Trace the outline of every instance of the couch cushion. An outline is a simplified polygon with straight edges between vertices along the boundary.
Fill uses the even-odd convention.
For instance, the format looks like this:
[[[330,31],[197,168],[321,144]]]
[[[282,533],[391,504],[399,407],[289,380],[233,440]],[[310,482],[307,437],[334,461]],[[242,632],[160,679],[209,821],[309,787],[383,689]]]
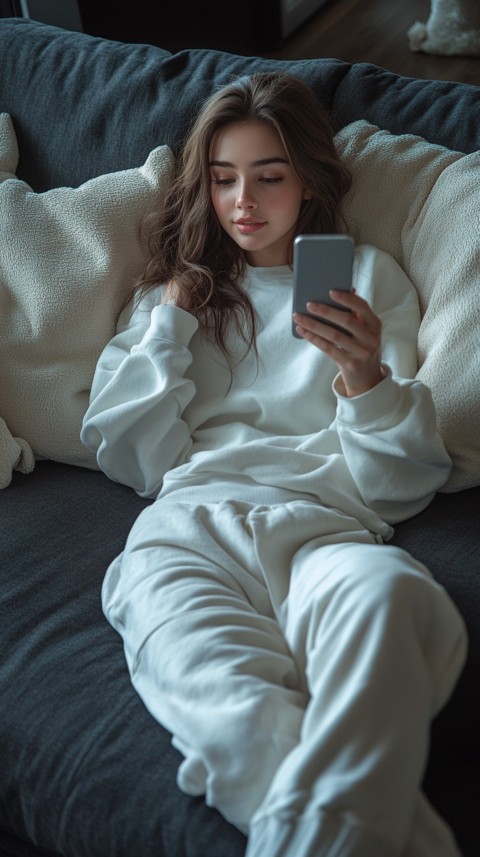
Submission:
[[[37,455],[75,464],[94,466],[94,457],[80,444],[79,433],[96,362],[101,350],[114,333],[118,311],[145,262],[146,255],[137,233],[143,214],[161,203],[171,175],[172,155],[168,147],[160,146],[151,153],[143,166],[93,179],[78,188],[63,187],[37,194],[15,176],[18,151],[13,125],[8,114],[0,114],[0,244],[2,248],[0,264],[0,415],[14,437],[23,438]]]
[[[18,470],[23,473],[28,473],[33,470],[35,463],[35,459],[31,448],[26,441],[20,438],[13,437],[4,420],[0,417],[0,489],[4,488],[10,483],[13,471]]]
[[[133,167],[144,162],[149,152],[162,142],[176,151],[200,102],[217,87],[240,75],[258,70],[281,69],[292,72],[312,86],[318,97],[330,107],[338,128],[362,118],[396,133],[411,132],[453,149],[469,152],[479,149],[480,102],[476,88],[456,82],[413,80],[366,63],[350,64],[334,59],[274,60],[251,56],[245,57],[214,50],[185,50],[173,55],[157,47],[143,44],[122,44],[18,18],[0,20],[0,54],[3,63],[0,78],[0,109],[13,115],[22,154],[18,175],[39,191],[62,185],[76,185],[103,173]],[[18,98],[19,81],[27,83]]]
[[[425,787],[427,795],[455,832],[463,857],[477,857],[480,834],[480,821],[478,813],[478,798],[480,783],[477,760],[480,756],[480,685],[478,678],[480,671],[480,626],[478,620],[480,613],[480,560],[477,507],[480,502],[480,487],[453,494],[439,494],[426,510],[412,519],[396,526],[393,542],[407,550],[428,567],[441,585],[445,587],[461,612],[466,623],[469,640],[467,662],[451,700],[433,723],[431,751],[425,779]]]
[[[170,737],[151,717],[130,684],[121,638],[113,631],[101,613],[100,588],[107,564],[122,550],[129,528],[146,503],[129,489],[111,482],[101,473],[39,461],[34,473],[26,478],[17,473],[9,487],[0,494],[1,541],[0,546],[0,651],[10,656],[0,659],[0,827],[47,851],[72,857],[201,857],[240,857],[244,851],[244,838],[201,800],[187,797],[176,788],[176,774],[180,757],[170,744]]]
[[[0,80],[0,109],[11,114],[14,120],[22,156],[18,175],[39,191],[66,184],[76,185],[106,172],[134,167],[143,162],[152,149],[162,142],[176,151],[202,101],[217,88],[238,76],[258,70],[284,68],[296,73],[316,87],[317,95],[328,104],[338,83],[348,71],[349,64],[332,59],[319,62],[315,60],[282,61],[243,56],[205,49],[185,51],[172,55],[152,45],[120,43],[64,30],[24,19],[0,20],[0,54],[2,61]],[[28,86],[23,88],[21,98],[17,98],[19,69]]]
[[[15,475],[11,485],[0,494],[0,651],[10,655],[0,659],[0,828],[54,855],[81,857],[242,857],[246,840],[200,799],[190,798],[176,789],[176,775],[180,757],[170,745],[170,737],[152,718],[131,686],[120,639],[101,613],[100,590],[107,564],[121,551],[131,525],[147,502],[125,487],[110,482],[103,474],[49,462],[39,462],[32,476]],[[478,823],[475,808],[480,706],[478,679],[479,636],[478,539],[474,510],[478,507],[480,488],[458,494],[438,496],[425,512],[397,527],[395,542],[411,551],[428,565],[461,608],[470,630],[471,653],[458,690],[435,726],[433,751],[427,776],[430,794],[457,831],[466,857],[473,857],[478,839]]]
[[[360,120],[343,129],[337,136],[337,146],[353,171],[354,183],[346,201],[346,212],[351,231],[357,241],[372,243],[391,253],[402,266],[416,287],[420,298],[422,318],[419,334],[419,378],[431,388],[437,409],[439,429],[454,463],[452,474],[444,490],[458,490],[480,484],[480,398],[478,391],[480,364],[478,321],[480,317],[480,205],[480,152],[462,155],[412,135],[394,135]]]

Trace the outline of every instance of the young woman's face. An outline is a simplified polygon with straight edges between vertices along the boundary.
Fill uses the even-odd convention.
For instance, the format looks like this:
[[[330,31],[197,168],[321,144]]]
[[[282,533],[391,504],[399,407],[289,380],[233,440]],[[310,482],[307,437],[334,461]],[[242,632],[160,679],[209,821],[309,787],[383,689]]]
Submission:
[[[245,252],[247,262],[253,266],[275,266],[290,263],[291,245],[303,199],[309,196],[289,160],[281,139],[275,129],[266,122],[252,121],[245,123],[233,123],[220,130],[213,138],[210,154],[211,194],[212,203],[220,224],[227,233]]]

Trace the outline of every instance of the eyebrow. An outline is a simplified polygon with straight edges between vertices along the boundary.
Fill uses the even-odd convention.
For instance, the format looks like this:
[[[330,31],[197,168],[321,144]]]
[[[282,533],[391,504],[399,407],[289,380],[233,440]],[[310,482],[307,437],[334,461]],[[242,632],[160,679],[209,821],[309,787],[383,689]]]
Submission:
[[[276,157],[266,158],[254,161],[249,165],[255,168],[277,163],[286,164],[291,163],[286,159],[278,156]],[[209,162],[209,167],[215,166],[219,167],[234,168],[235,165],[227,161],[213,160]]]

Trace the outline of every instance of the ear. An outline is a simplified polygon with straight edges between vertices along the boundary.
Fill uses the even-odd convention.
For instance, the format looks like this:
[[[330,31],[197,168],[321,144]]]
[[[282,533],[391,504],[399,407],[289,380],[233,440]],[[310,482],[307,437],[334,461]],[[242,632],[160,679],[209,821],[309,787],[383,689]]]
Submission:
[[[306,189],[305,189],[303,193],[303,200],[307,200],[313,198],[313,193],[310,191]]]

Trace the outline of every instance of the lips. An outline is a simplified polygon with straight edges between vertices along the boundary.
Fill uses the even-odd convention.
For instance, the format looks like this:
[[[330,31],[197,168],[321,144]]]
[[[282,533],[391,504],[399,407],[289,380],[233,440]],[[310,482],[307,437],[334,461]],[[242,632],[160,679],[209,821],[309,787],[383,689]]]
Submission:
[[[265,226],[266,221],[258,221],[244,218],[240,218],[233,223],[242,234],[250,234],[255,232],[259,230]]]

